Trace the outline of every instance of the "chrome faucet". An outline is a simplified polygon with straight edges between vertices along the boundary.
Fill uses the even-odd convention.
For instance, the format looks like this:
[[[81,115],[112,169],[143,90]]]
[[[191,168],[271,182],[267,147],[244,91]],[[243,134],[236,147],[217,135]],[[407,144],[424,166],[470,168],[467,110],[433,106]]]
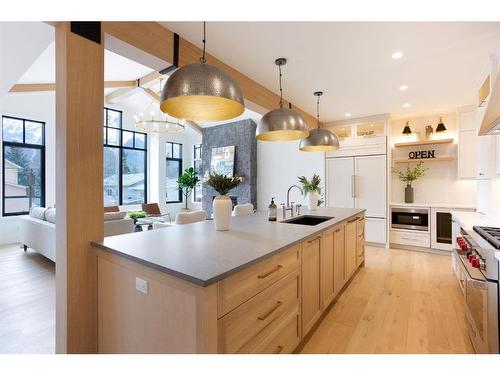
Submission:
[[[290,202],[290,197],[289,199],[291,189],[295,187],[296,188],[303,194],[303,190],[298,186],[297,185],[293,185],[289,187],[287,191],[287,197],[286,208],[284,204],[282,204],[283,208],[283,218],[287,217],[286,216],[286,211],[290,211],[292,218],[294,215],[294,205],[293,207],[294,202]]]

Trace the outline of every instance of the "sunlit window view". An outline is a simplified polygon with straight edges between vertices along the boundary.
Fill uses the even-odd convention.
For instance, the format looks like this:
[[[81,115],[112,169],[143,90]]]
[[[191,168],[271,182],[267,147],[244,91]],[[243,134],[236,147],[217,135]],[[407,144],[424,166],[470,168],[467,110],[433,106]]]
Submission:
[[[45,199],[45,150],[44,129],[45,123],[3,116],[2,121],[3,147],[3,215],[16,215],[28,213],[30,208],[34,206],[43,206]]]
[[[109,206],[147,203],[146,187],[147,138],[146,134],[122,129],[122,112],[106,108],[104,110],[104,155],[103,160],[104,164],[103,168],[104,172],[104,205]]]

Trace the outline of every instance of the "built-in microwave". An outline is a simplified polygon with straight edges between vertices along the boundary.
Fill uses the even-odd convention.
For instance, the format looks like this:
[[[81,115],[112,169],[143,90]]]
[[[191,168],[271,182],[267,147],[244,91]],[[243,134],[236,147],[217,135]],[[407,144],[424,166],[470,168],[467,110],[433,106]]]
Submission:
[[[396,229],[416,230],[421,231],[429,231],[429,209],[425,208],[399,207],[391,207],[391,228]]]

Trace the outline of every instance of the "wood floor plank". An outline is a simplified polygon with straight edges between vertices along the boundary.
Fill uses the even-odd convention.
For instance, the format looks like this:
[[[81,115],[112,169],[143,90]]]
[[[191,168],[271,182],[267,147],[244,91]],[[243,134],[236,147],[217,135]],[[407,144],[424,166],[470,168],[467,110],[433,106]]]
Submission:
[[[309,339],[303,348],[302,353],[360,353],[364,354],[377,353],[473,353],[464,322],[464,300],[451,269],[451,262],[449,256],[421,252],[367,247],[365,265]]]
[[[25,252],[18,245],[0,246],[0,353],[19,353],[42,354],[55,352],[55,264],[41,255],[31,250]]]

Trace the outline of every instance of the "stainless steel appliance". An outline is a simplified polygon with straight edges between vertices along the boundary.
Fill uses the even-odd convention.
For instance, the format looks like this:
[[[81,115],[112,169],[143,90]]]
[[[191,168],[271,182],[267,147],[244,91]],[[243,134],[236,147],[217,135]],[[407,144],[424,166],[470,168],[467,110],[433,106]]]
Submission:
[[[423,231],[429,231],[429,209],[423,208],[399,207],[391,207],[391,227],[395,229],[403,229]]]
[[[476,353],[499,353],[499,316],[498,312],[499,274],[498,262],[495,257],[493,248],[480,247],[474,239],[475,234],[468,232],[461,227],[460,233],[457,237],[453,255],[461,269],[463,277],[463,284],[465,299],[465,319],[468,333]]]

